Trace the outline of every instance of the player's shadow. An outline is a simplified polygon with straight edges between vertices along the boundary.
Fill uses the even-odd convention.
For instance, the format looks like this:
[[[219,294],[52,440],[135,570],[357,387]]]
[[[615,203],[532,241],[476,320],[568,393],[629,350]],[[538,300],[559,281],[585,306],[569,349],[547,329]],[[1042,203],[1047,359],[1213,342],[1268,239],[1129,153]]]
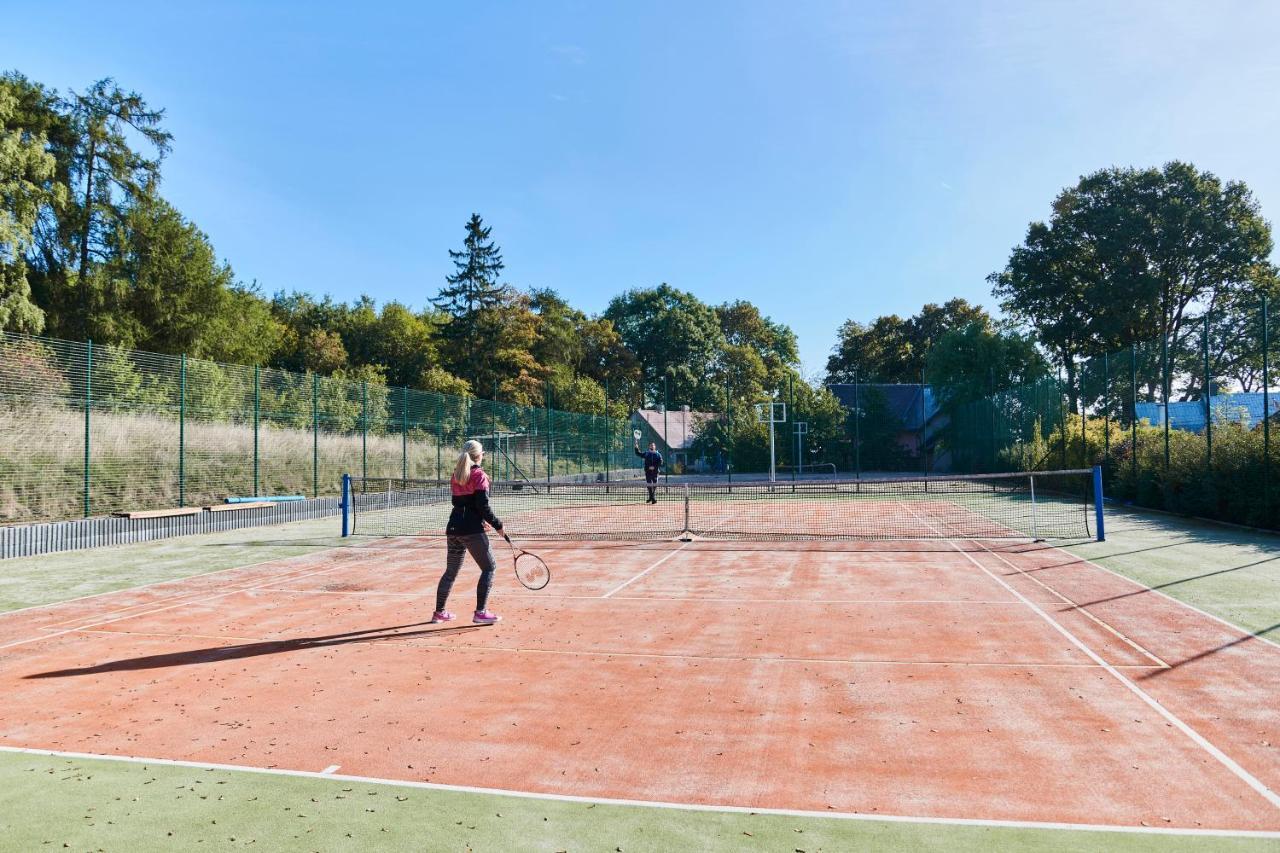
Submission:
[[[337,634],[213,647],[109,661],[91,666],[64,669],[27,675],[25,679],[61,678],[115,672],[141,670],[201,664],[350,644],[400,640],[451,633],[460,633],[483,629],[483,625],[464,625],[442,628],[420,628],[431,623],[422,622]]]

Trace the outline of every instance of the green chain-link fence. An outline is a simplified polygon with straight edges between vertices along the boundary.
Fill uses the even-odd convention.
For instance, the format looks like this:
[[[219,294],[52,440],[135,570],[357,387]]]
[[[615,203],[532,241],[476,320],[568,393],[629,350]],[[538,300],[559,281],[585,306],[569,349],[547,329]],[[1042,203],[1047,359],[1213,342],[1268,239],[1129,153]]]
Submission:
[[[1069,373],[957,408],[947,426],[946,441],[951,470],[969,472],[1103,466],[1109,496],[1137,505],[1254,526],[1280,528],[1280,498],[1272,458],[1272,431],[1280,403],[1271,388],[1276,333],[1273,307],[1264,302],[1235,312],[1230,319],[1207,317],[1184,324],[1166,340],[1149,341],[1078,362]]]
[[[457,449],[467,438],[480,438],[489,450],[487,465],[495,479],[541,479],[582,474],[612,474],[635,466],[628,422],[622,418],[587,415],[332,378],[21,335],[0,334],[0,523],[55,520],[132,510],[208,504],[229,496],[330,495],[338,492],[341,474],[424,479],[447,479]]]

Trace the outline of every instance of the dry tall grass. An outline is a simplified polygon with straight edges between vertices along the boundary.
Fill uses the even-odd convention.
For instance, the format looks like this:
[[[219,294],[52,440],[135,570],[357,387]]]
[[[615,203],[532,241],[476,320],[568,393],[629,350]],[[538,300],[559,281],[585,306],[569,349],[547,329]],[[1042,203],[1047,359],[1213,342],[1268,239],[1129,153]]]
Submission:
[[[343,473],[391,477],[430,479],[448,475],[454,449],[451,443],[438,448],[434,437],[411,429],[408,440],[397,434],[322,433],[261,422],[258,437],[258,494],[337,495]],[[0,524],[75,518],[84,514],[84,410],[73,406],[0,407]],[[179,425],[176,415],[93,411],[90,420],[90,515],[126,510],[165,508],[179,505]],[[188,420],[185,426],[183,470],[187,506],[221,502],[226,496],[254,495],[254,435],[252,422],[212,422]],[[545,445],[530,440],[511,453],[514,467],[491,457],[490,469],[516,478],[545,476]],[[594,471],[602,467],[597,454],[561,452],[557,447],[554,474],[560,476]]]

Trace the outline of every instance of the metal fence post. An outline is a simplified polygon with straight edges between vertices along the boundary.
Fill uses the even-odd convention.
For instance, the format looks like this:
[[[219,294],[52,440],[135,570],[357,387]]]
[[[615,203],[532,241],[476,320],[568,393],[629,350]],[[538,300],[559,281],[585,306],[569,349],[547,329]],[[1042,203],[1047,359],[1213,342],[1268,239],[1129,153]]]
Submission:
[[[1131,389],[1132,405],[1131,428],[1131,474],[1133,481],[1134,493],[1132,497],[1136,500],[1138,484],[1137,480],[1138,464],[1138,454],[1137,437],[1138,419],[1137,415],[1138,393],[1136,360],[1137,342],[1131,344]]]
[[[547,388],[545,394],[546,432],[546,476],[548,485],[552,482],[553,452],[552,444],[551,395],[550,388]]]
[[[90,433],[91,421],[93,350],[93,343],[91,339],[87,341],[84,408],[85,407],[84,421],[83,498],[83,513],[85,518],[90,517],[91,509],[90,491],[91,479],[90,457],[91,443]]]
[[[1166,473],[1170,465],[1170,427],[1169,406],[1170,380],[1168,368],[1168,333],[1166,328],[1162,336],[1162,354],[1161,358],[1163,417],[1164,424],[1164,468]]]
[[[1058,394],[1060,425],[1059,430],[1061,438],[1060,447],[1061,468],[1067,469],[1067,433],[1068,429],[1065,417],[1066,412],[1065,403],[1066,384],[1063,379],[1063,374],[1060,367],[1058,375]]]
[[[1212,419],[1211,398],[1212,384],[1210,370],[1209,343],[1209,313],[1207,310],[1204,318],[1203,339],[1204,379],[1205,410],[1206,422],[1205,428],[1206,442],[1206,467],[1211,470],[1212,464]]]
[[[1269,385],[1269,336],[1268,303],[1267,297],[1263,296],[1261,305],[1262,337],[1263,403],[1263,485],[1264,523],[1270,524],[1269,502],[1270,498],[1269,481],[1270,412]]]
[[[319,430],[318,397],[319,375],[312,373],[312,417],[313,439],[313,497],[318,497],[318,434]]]
[[[610,472],[611,426],[609,418],[609,384],[607,379],[604,384],[605,395],[604,404],[604,447],[605,481],[607,484],[610,480]]]
[[[362,479],[367,480],[367,446],[368,424],[368,405],[367,384],[367,380],[362,380],[361,385],[362,406],[361,411],[362,453]]]
[[[186,356],[184,352],[180,357],[179,410],[178,476],[179,496],[179,507],[185,507],[185,419],[186,397]]]
[[[260,488],[260,366],[254,365],[254,397],[253,420],[253,496],[259,496]]]
[[[859,376],[856,367],[854,373],[854,414],[855,436],[854,440],[855,456],[855,479],[860,479],[861,473],[860,450],[860,426],[862,415],[860,407],[859,392]]]
[[[407,480],[407,444],[408,422],[408,402],[409,390],[407,386],[402,388],[402,479]]]
[[[1082,467],[1089,467],[1088,452],[1087,417],[1085,380],[1087,362],[1081,364],[1078,387],[1080,404],[1082,448]]]

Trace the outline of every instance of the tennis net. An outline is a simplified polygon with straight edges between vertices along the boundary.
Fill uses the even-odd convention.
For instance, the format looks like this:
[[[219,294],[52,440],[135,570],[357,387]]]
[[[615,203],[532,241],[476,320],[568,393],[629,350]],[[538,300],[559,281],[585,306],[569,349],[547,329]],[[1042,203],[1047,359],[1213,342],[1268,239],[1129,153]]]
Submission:
[[[507,482],[491,486],[491,505],[510,533],[526,538],[637,540],[660,539],[808,540],[813,539],[1088,539],[1101,534],[1100,483],[1096,470],[1076,470],[939,477],[775,482],[658,484],[652,491],[657,503],[648,504],[649,488],[643,482],[579,483]],[[343,535],[398,536],[442,536],[452,506],[448,482],[395,479],[346,477],[343,492]]]

